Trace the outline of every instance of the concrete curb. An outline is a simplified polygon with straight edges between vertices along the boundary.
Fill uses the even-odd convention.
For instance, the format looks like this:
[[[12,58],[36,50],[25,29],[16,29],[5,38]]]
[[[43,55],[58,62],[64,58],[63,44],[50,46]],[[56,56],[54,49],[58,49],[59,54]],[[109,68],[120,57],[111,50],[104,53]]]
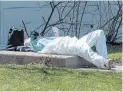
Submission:
[[[94,66],[93,64],[89,62],[84,59],[77,56],[65,55],[60,55],[42,54],[31,52],[22,52],[6,51],[0,51],[0,64],[15,64],[20,65],[32,63],[42,63],[46,62],[44,63],[49,63],[53,66],[61,67],[70,68],[76,68],[88,66],[90,67]]]
[[[109,72],[113,71],[118,72],[122,72],[122,68],[123,70],[122,66],[115,66],[115,68],[111,68],[111,70],[107,70],[96,68],[98,67],[86,68],[77,68],[74,70],[83,70],[96,71],[100,71]]]

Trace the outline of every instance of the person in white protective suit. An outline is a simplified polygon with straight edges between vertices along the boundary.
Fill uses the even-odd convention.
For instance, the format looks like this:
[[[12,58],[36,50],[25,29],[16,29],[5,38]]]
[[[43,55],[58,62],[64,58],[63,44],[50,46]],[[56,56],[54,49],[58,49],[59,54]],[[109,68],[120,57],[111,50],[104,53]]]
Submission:
[[[50,53],[63,54],[76,55],[81,57],[97,66],[98,68],[107,69],[111,69],[112,64],[113,64],[112,60],[108,60],[107,54],[107,50],[105,34],[104,34],[103,30],[98,30],[91,32],[88,34],[79,39],[78,39],[75,37],[71,37],[67,36],[63,37],[60,37],[58,33],[58,29],[57,27],[53,27],[53,31],[55,32],[55,37],[49,37],[38,39],[37,38],[36,32],[32,32],[31,35],[30,39],[24,43],[25,45],[27,44],[31,46],[32,51],[34,51],[42,53]],[[96,48],[96,52],[93,51],[92,48],[94,45]]]

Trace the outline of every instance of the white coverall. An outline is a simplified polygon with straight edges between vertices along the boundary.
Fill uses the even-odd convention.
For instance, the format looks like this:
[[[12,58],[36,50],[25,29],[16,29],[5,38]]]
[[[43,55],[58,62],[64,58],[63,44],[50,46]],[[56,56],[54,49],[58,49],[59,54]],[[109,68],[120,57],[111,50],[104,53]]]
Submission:
[[[71,37],[67,36],[65,37],[58,37],[53,40],[44,47],[43,50],[39,51],[41,53],[52,53],[63,54],[76,55],[82,57],[86,60],[92,63],[98,67],[101,68],[105,68],[104,63],[106,62],[107,58],[107,51],[106,40],[103,30],[98,30],[91,32],[88,34],[79,39],[78,39],[75,37]],[[95,53],[92,49],[93,45],[94,47],[95,45],[97,53],[96,51]]]

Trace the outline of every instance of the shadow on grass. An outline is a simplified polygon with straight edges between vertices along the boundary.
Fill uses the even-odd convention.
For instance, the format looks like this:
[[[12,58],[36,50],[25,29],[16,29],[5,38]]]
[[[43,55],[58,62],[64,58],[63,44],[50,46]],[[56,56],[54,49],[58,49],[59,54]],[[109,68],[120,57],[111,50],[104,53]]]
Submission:
[[[36,72],[45,74],[50,75],[57,75],[58,76],[66,74],[74,74],[75,73],[74,70],[65,68],[51,67],[47,68],[39,66],[34,65],[36,66],[30,65],[0,65],[0,68],[4,68],[8,69],[12,70],[10,69],[17,71],[21,70],[22,71]]]
[[[51,67],[49,68],[39,67],[27,65],[16,65],[12,66],[11,65],[7,66],[0,66],[0,69],[2,67],[8,69],[16,71],[16,72],[23,71],[26,73],[32,73],[30,74],[36,73],[45,74],[47,76],[64,76],[68,75],[72,76],[76,76],[77,78],[88,77],[94,75],[92,76],[101,76],[99,75],[104,76],[106,73],[106,75],[111,73],[113,72],[108,72],[94,71],[90,71],[84,70],[80,71],[72,69],[65,68]],[[98,72],[98,75],[97,74]]]
[[[93,71],[91,71],[91,72],[86,70],[80,71],[72,69],[64,68],[53,67],[47,68],[34,66],[28,65],[13,65],[15,66],[11,65],[7,66],[8,65],[3,65],[5,66],[0,66],[0,68],[5,68],[11,71],[12,70],[13,71],[14,70],[16,72],[24,71],[26,73],[39,73],[44,74],[48,76],[62,76],[69,75],[79,77],[85,76],[84,77],[86,76],[93,75],[95,76],[95,72]]]

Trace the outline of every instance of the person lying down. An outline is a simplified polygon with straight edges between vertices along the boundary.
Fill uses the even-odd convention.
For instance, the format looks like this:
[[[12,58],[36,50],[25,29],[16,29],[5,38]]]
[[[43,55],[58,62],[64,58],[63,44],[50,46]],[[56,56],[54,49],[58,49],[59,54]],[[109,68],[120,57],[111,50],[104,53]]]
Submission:
[[[45,53],[52,53],[61,54],[76,55],[81,57],[97,66],[98,68],[105,69],[111,69],[113,62],[113,61],[108,59],[107,54],[107,50],[105,34],[104,34],[103,30],[96,30],[92,32],[91,32],[84,36],[79,39],[75,37],[65,36],[63,37],[59,36],[58,32],[58,28],[56,27],[52,30],[56,30],[53,32],[57,33],[57,35],[53,37],[46,37],[38,39],[38,35],[40,35],[36,32],[35,31],[31,32],[30,38],[27,40],[26,40],[24,44],[27,46],[27,44],[30,45],[32,51],[36,52]],[[93,51],[92,48],[94,45],[96,48],[96,52]]]

